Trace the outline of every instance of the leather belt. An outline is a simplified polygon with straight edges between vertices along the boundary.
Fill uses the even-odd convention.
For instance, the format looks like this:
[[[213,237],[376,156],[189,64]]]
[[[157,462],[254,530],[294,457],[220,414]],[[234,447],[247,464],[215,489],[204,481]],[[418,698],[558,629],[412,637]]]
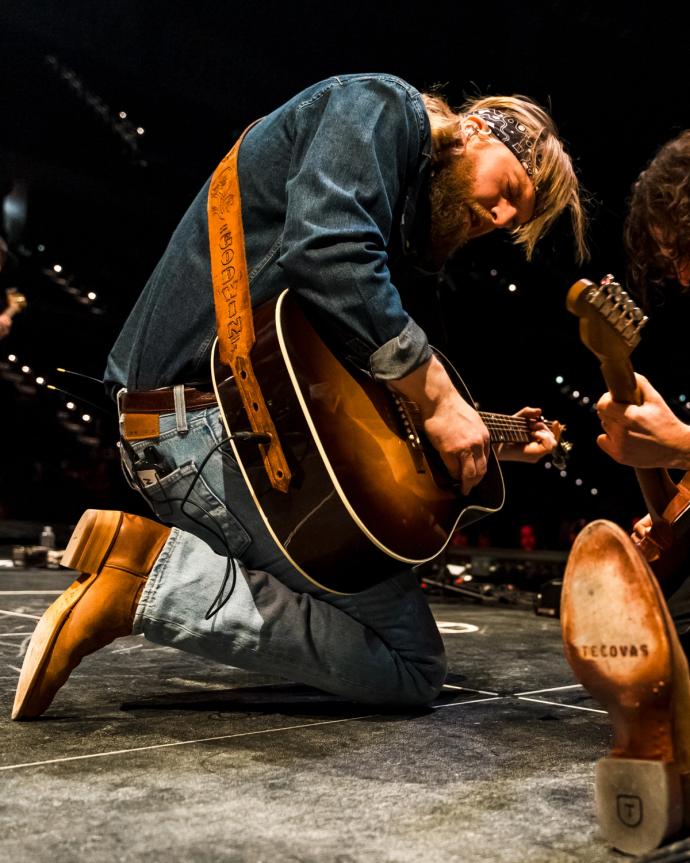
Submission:
[[[152,413],[159,414],[175,412],[175,401],[172,387],[158,389],[123,393],[120,406],[122,413]],[[184,390],[185,405],[187,410],[202,409],[217,405],[216,396],[212,389],[208,391],[186,386]]]

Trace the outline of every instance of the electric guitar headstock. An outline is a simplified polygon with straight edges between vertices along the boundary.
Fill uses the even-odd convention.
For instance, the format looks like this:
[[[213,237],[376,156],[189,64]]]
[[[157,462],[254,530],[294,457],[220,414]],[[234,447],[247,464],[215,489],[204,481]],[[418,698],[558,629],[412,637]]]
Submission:
[[[581,279],[572,285],[567,295],[566,304],[569,311],[580,319],[580,339],[599,359],[605,379],[614,398],[618,401],[629,403],[639,403],[639,397],[629,356],[640,341],[640,331],[649,319],[611,275],[607,275],[600,282],[598,286],[586,279]]]
[[[6,300],[7,306],[4,312],[11,317],[27,308],[27,301],[25,296],[15,288],[8,288],[6,291]]]

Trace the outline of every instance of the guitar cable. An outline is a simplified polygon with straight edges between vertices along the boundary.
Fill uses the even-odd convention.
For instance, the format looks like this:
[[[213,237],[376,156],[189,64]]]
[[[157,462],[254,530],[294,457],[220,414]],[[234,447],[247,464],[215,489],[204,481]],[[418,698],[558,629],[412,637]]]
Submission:
[[[216,450],[229,456],[229,452],[223,453],[222,447],[231,440],[242,441],[251,441],[265,444],[270,443],[271,436],[264,433],[240,431],[224,437],[208,450],[183,497],[170,497],[162,484],[158,467],[166,464],[154,446],[145,447],[143,460],[136,452],[129,442],[121,439],[120,443],[130,459],[135,476],[142,468],[154,471],[156,489],[163,495],[163,500],[173,512],[172,503],[180,503],[180,512],[190,520],[220,541],[226,552],[226,567],[221,585],[204,616],[205,620],[210,620],[225,606],[232,596],[237,582],[237,563],[217,518],[201,505],[189,499],[194,488],[209,460]],[[216,526],[212,526],[196,518],[184,508],[188,504],[195,507]],[[142,494],[147,497],[146,491],[152,486],[144,486],[137,476],[137,485]],[[222,596],[230,579],[231,583],[226,596]],[[223,503],[227,511],[227,505]]]

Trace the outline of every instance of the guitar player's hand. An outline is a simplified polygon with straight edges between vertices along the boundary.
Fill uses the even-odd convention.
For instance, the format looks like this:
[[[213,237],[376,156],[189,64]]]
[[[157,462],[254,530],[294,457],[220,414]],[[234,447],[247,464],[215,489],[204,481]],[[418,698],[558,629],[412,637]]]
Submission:
[[[458,392],[440,361],[433,355],[430,360],[405,377],[389,382],[390,386],[402,393],[418,405],[422,418],[425,432],[430,442],[439,453],[451,475],[460,482],[462,493],[467,495],[486,475],[490,444],[489,432],[477,411]]]
[[[596,439],[601,449],[619,463],[640,468],[680,468],[686,470],[690,468],[690,427],[676,416],[662,397],[644,376],[636,374],[635,379],[642,397],[642,405],[625,404],[613,401],[609,392],[602,396],[596,407],[604,432]]]
[[[631,537],[636,544],[638,544],[643,541],[652,528],[652,522],[651,515],[647,514],[642,518],[637,521],[634,525]]]
[[[2,313],[0,316],[0,338],[2,338],[9,334],[12,326],[12,319],[7,313]]]
[[[531,429],[532,439],[528,444],[504,442],[494,446],[494,450],[500,461],[518,461],[530,463],[536,463],[544,456],[554,451],[558,444],[557,439],[550,429],[541,419],[542,413],[540,408],[525,407],[513,415],[517,417],[525,417],[531,421]]]

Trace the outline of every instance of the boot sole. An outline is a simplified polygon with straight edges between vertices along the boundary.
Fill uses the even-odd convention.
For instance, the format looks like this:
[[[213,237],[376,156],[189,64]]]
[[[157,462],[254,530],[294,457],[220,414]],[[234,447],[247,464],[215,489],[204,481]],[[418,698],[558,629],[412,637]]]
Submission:
[[[604,837],[622,852],[638,854],[652,850],[681,828],[683,817],[682,779],[674,762],[671,692],[672,673],[670,635],[654,580],[622,529],[609,524],[608,536],[600,529],[597,537],[589,527],[584,529],[581,540],[591,539],[587,556],[577,560],[577,546],[571,554],[564,578],[561,616],[566,657],[577,679],[609,712],[620,754],[599,760],[596,773],[595,799],[598,819]],[[625,752],[625,742],[643,737],[655,743],[659,757],[637,758],[634,750]],[[615,542],[607,549],[607,539]]]
[[[23,663],[16,691],[11,719],[30,718],[25,709],[25,705],[61,631],[72,610],[94,582],[118,534],[122,520],[122,512],[87,510],[82,516],[73,533],[61,561],[62,566],[82,571],[83,575],[67,588],[43,614],[32,635]]]

